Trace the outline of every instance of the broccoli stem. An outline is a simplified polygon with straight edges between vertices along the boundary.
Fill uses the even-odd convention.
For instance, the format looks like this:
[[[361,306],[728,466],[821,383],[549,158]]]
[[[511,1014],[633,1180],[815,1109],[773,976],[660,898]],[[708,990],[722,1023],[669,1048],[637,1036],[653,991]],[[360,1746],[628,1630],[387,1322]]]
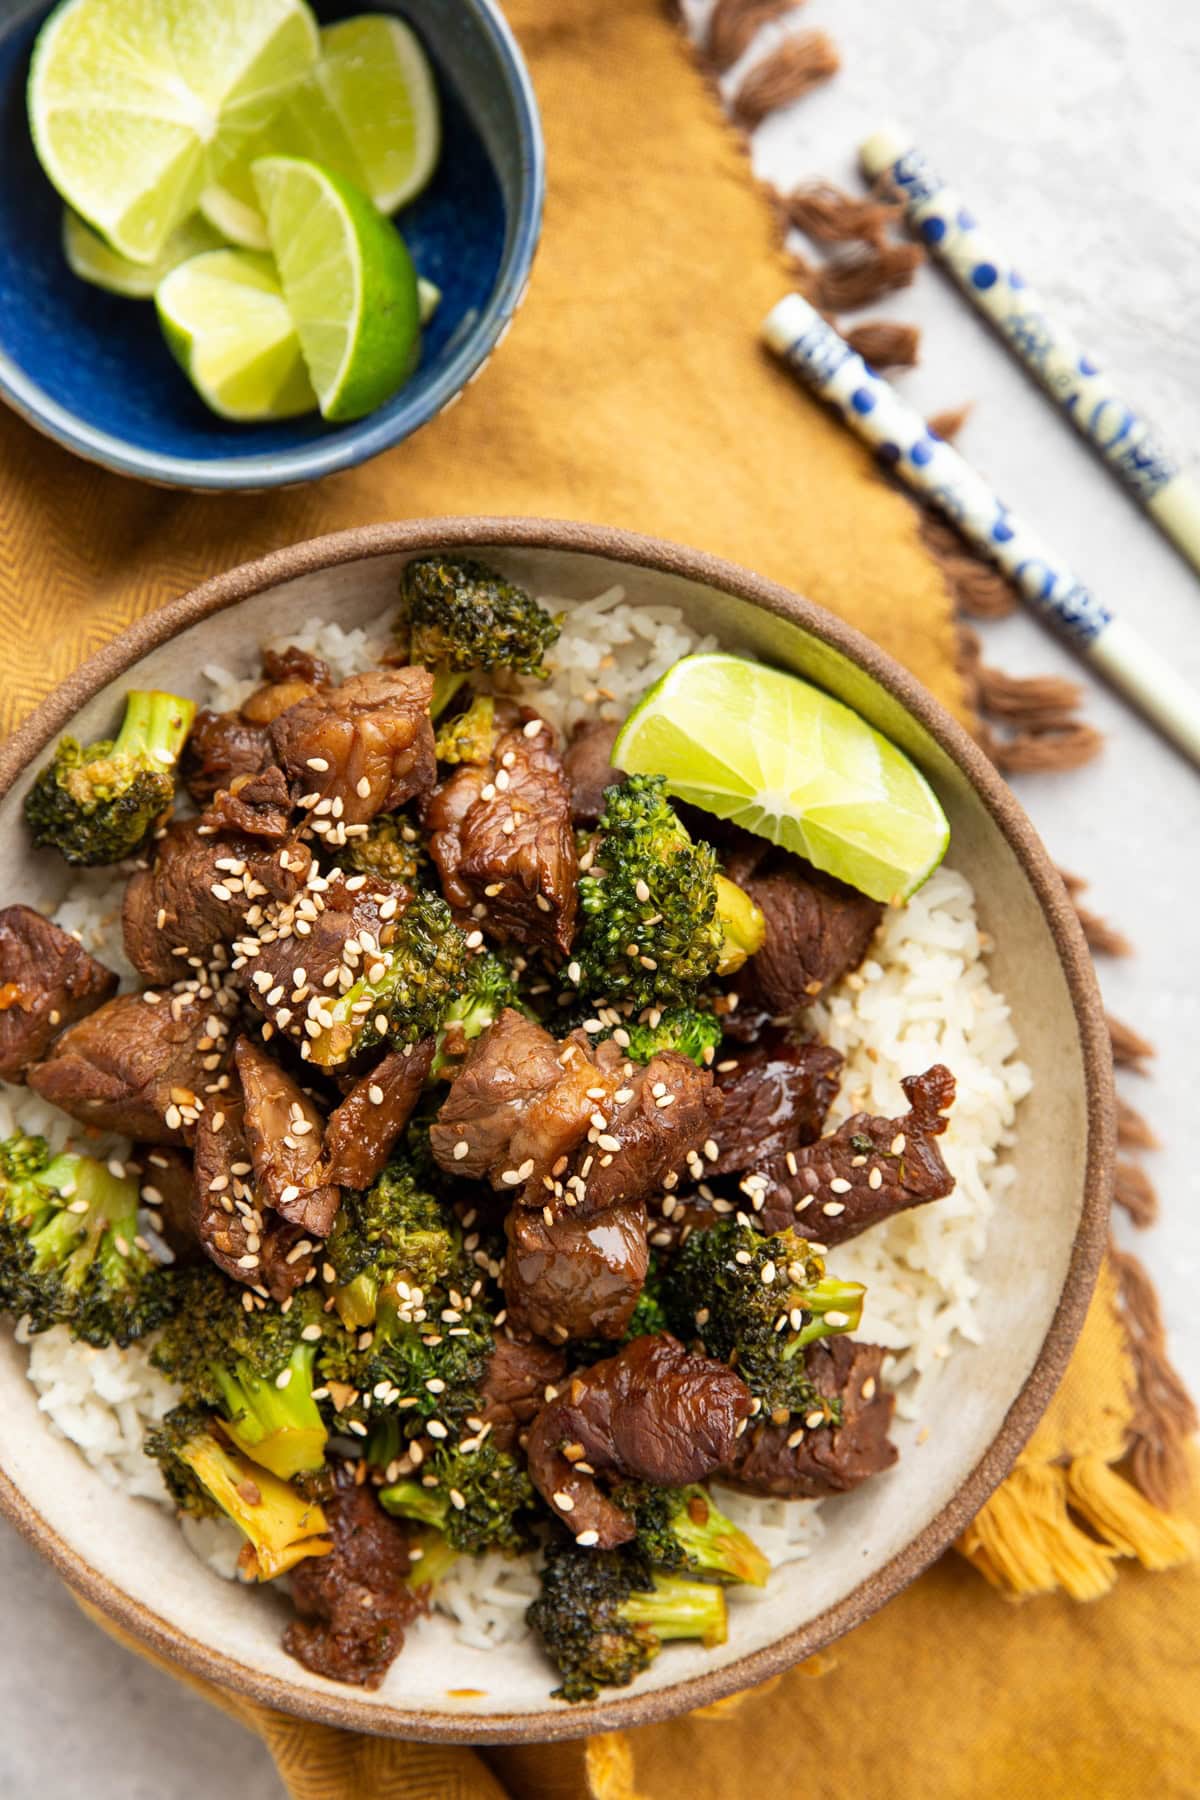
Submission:
[[[702,1489],[689,1490],[679,1513],[672,1520],[672,1527],[683,1548],[699,1569],[720,1579],[760,1587],[766,1584],[771,1565],[768,1559],[748,1535],[735,1526]]]
[[[646,1627],[661,1641],[698,1638],[707,1649],[725,1643],[727,1635],[727,1609],[724,1589],[719,1585],[668,1575],[655,1575],[651,1591],[634,1591],[618,1606],[619,1615],[635,1628]]]
[[[716,915],[724,934],[717,969],[717,975],[726,976],[736,972],[749,958],[760,950],[765,940],[766,927],[763,912],[743,889],[723,875],[717,874],[716,879],[717,898]]]
[[[35,1273],[61,1266],[67,1289],[79,1286],[94,1258],[100,1257],[105,1274],[111,1276],[120,1272],[109,1260],[127,1255],[137,1229],[138,1188],[134,1181],[116,1176],[105,1165],[86,1157],[67,1155],[56,1158],[39,1179],[39,1185],[49,1185],[52,1177],[62,1208],[30,1236]]]
[[[419,1481],[401,1480],[380,1490],[378,1497],[385,1510],[396,1516],[412,1519],[439,1529],[444,1524],[449,1508],[448,1498],[440,1490],[424,1487]]]
[[[334,1292],[334,1305],[338,1316],[345,1327],[350,1330],[360,1330],[372,1325],[376,1317],[378,1304],[379,1286],[377,1278],[368,1271],[360,1274]]]
[[[467,672],[454,670],[442,664],[433,670],[434,683],[432,696],[429,709],[431,718],[435,719],[439,716],[468,679]]]
[[[860,1323],[866,1290],[863,1284],[826,1277],[801,1289],[794,1290],[795,1297],[791,1304],[813,1315],[809,1322],[790,1338],[780,1353],[783,1361],[789,1361],[806,1346],[828,1336],[854,1331]]]
[[[165,768],[172,767],[177,761],[192,725],[196,710],[195,702],[160,690],[135,691],[128,695],[125,716],[112,750],[113,755],[149,754]]]
[[[408,1586],[435,1590],[457,1560],[459,1554],[436,1528],[414,1531],[409,1538],[409,1550],[412,1566],[404,1579]]]
[[[306,1500],[284,1481],[274,1477],[223,1443],[210,1428],[191,1438],[178,1453],[216,1505],[240,1528],[248,1539],[254,1576],[259,1582],[273,1579],[307,1557],[327,1555],[332,1547],[324,1514],[318,1503]]]
[[[212,1372],[227,1412],[225,1429],[235,1445],[256,1463],[286,1481],[298,1473],[320,1469],[323,1465],[327,1432],[312,1394],[312,1373],[316,1345],[299,1344],[281,1375],[266,1381],[241,1361],[231,1371],[220,1367]],[[288,1378],[282,1388],[278,1382],[284,1373]]]

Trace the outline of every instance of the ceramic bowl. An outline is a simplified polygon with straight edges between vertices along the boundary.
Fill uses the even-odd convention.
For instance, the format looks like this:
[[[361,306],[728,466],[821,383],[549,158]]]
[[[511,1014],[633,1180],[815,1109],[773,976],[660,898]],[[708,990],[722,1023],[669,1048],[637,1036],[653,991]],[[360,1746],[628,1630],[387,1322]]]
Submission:
[[[678,604],[696,627],[819,682],[907,750],[932,780],[953,825],[949,861],[973,882],[982,922],[996,940],[991,976],[1008,999],[1034,1088],[1019,1110],[1015,1180],[994,1222],[980,1272],[981,1347],[958,1346],[941,1371],[923,1412],[925,1442],[901,1426],[896,1469],[827,1507],[819,1555],[776,1572],[762,1602],[736,1611],[728,1642],[713,1653],[672,1644],[633,1686],[576,1709],[547,1698],[554,1676],[532,1644],[489,1655],[457,1644],[444,1618],[421,1625],[377,1693],[341,1688],[305,1671],[281,1651],[282,1601],[219,1580],[185,1549],[169,1513],[112,1492],[43,1424],[16,1345],[0,1343],[0,1505],[69,1582],[121,1625],[190,1669],[282,1709],[347,1727],[416,1738],[480,1742],[563,1737],[661,1719],[760,1681],[822,1647],[882,1605],[951,1543],[1007,1471],[1053,1392],[1083,1318],[1106,1235],[1112,1156],[1111,1058],[1089,957],[1062,885],[1023,811],[974,743],[926,691],[860,634],[798,596],[706,555],[609,530],[551,521],[431,520],[363,528],[299,545],[219,577],[140,622],[75,673],[0,752],[0,865],[6,872],[3,899],[47,903],[66,878],[57,859],[32,854],[19,813],[28,770],[67,724],[86,740],[109,731],[128,685],[188,688],[208,662],[252,671],[257,645],[318,614],[350,626],[375,616],[395,597],[399,568],[413,554],[470,550],[540,593],[590,597],[619,581],[634,601]]]
[[[419,369],[394,398],[363,420],[335,427],[311,417],[254,425],[223,421],[205,407],[163,343],[152,303],[113,296],[76,278],[65,263],[60,242],[62,202],[36,162],[27,122],[25,87],[32,41],[50,8],[45,0],[0,0],[0,369],[0,395],[35,427],[90,461],[157,483],[197,490],[256,489],[303,482],[356,465],[399,443],[452,402],[488,359],[524,296],[539,235],[543,192],[543,146],[536,100],[519,50],[495,0],[442,0],[436,7],[372,0],[372,6],[410,19],[432,58],[442,104],[443,152],[430,186],[396,217],[420,273],[442,288],[442,302],[425,332]],[[352,0],[314,0],[322,24],[368,9]]]

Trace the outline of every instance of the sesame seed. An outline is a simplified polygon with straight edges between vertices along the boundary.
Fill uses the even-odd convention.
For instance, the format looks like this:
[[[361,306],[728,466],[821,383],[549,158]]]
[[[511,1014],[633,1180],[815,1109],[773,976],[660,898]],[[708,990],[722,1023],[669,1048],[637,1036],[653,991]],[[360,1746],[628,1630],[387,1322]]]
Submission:
[[[466,1158],[469,1153],[469,1142],[465,1139],[461,1139],[456,1142],[453,1151],[453,1160],[460,1161]]]
[[[171,1104],[164,1110],[164,1121],[171,1130],[178,1130],[182,1123],[182,1115],[177,1105]]]
[[[466,937],[466,946],[470,949],[476,949],[482,946],[483,942],[483,934],[480,930],[476,929],[470,932]]]
[[[426,1429],[431,1437],[441,1440],[448,1436],[447,1428],[442,1422],[436,1419],[430,1419],[427,1423]]]
[[[621,1143],[619,1139],[607,1133],[602,1133],[597,1140],[597,1144],[600,1149],[614,1154],[621,1149]]]
[[[511,836],[515,833],[516,825],[516,819],[514,815],[510,815],[507,819],[502,822],[501,829],[503,834]]]
[[[650,890],[648,885],[643,879],[639,879],[635,885],[635,893],[638,900],[644,903],[650,900]]]
[[[849,1324],[849,1315],[840,1311],[830,1311],[825,1314],[825,1322],[835,1328],[842,1328]]]
[[[567,972],[568,978],[572,985],[578,986],[581,981],[581,966],[578,961],[571,961],[568,965]]]
[[[320,773],[327,772],[329,768],[329,764],[327,760],[319,756],[314,756],[306,759],[306,766],[310,769]]]
[[[504,1184],[512,1186],[519,1184],[521,1178],[516,1169],[510,1169],[502,1172],[501,1176],[501,1180]]]
[[[495,780],[495,786],[496,790],[501,791],[507,790],[510,784],[510,777],[506,769],[502,768],[497,773]]]
[[[540,733],[543,728],[543,721],[539,718],[527,722],[523,728],[523,735],[528,739],[534,738]]]
[[[852,1186],[851,1182],[844,1178],[840,1177],[835,1177],[830,1182],[830,1191],[840,1194],[850,1192]]]
[[[870,1377],[862,1384],[861,1393],[863,1400],[870,1401],[874,1397],[877,1390],[877,1383],[875,1377]]]
[[[868,1187],[874,1190],[878,1190],[882,1185],[883,1180],[882,1171],[876,1166],[871,1169],[868,1176]]]
[[[669,1108],[676,1103],[676,1095],[668,1093],[657,1098],[655,1102],[656,1108],[661,1110]]]
[[[371,789],[371,785],[369,780],[365,775],[357,781],[355,791],[357,796],[364,799],[370,796]]]
[[[377,1106],[382,1104],[384,1099],[383,1089],[377,1084],[370,1084],[368,1091],[368,1096],[371,1103]]]
[[[772,1260],[768,1260],[762,1267],[760,1273],[760,1278],[763,1285],[772,1285],[776,1277],[776,1265]]]
[[[486,885],[483,891],[486,897],[493,898],[499,895],[503,890],[503,883],[499,882],[494,882]]]
[[[822,1208],[823,1213],[828,1216],[834,1217],[839,1215],[845,1211],[845,1207],[844,1203],[837,1201],[825,1202]]]
[[[806,1427],[810,1429],[815,1429],[820,1427],[824,1422],[824,1413],[818,1410],[814,1410],[807,1415],[804,1422]]]
[[[574,1501],[570,1495],[562,1490],[553,1493],[553,1503],[562,1511],[570,1513],[574,1510]]]
[[[296,1199],[300,1197],[300,1187],[294,1184],[288,1184],[283,1189],[279,1197],[280,1204],[284,1205],[288,1204]]]
[[[501,758],[501,764],[502,768],[509,769],[513,767],[516,759],[514,751],[508,750]]]
[[[890,1145],[890,1154],[898,1156],[903,1153],[906,1146],[906,1138],[904,1134],[900,1132],[892,1141]]]
[[[803,1440],[804,1436],[804,1427],[799,1427],[788,1436],[786,1443],[787,1448],[792,1449],[796,1448]]]

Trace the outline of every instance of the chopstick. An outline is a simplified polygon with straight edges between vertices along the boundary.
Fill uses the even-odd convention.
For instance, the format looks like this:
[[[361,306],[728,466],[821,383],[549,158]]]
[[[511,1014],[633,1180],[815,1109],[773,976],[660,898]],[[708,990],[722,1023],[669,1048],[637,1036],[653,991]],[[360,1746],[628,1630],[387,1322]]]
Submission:
[[[765,342],[869,444],[892,471],[920,496],[943,512],[974,547],[998,562],[1040,616],[1056,626],[1078,650],[1169,736],[1195,762],[1200,765],[1200,694],[1179,677],[1171,663],[1126,622],[1115,618],[1053,551],[1009,509],[956,450],[932,433],[918,412],[862,360],[814,308],[798,294],[788,295],[772,310],[761,327]]]
[[[972,213],[906,133],[889,126],[876,132],[859,147],[860,165],[871,180],[885,175],[902,202],[914,233],[946,267],[962,291],[996,327],[1009,346],[1062,409],[1066,416],[1189,560],[1200,571],[1200,485],[1186,472],[1152,426],[1120,395],[1110,378],[978,225]]]

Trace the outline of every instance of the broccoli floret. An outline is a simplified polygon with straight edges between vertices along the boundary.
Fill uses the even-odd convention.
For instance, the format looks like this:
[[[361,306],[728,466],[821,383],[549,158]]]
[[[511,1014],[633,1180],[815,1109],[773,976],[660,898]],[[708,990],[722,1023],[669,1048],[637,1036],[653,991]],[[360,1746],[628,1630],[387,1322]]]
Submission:
[[[408,1552],[411,1566],[404,1579],[407,1585],[414,1588],[428,1588],[432,1594],[457,1560],[459,1552],[452,1547],[442,1533],[431,1527],[410,1531],[408,1539]]]
[[[326,1246],[326,1259],[335,1272],[334,1305],[345,1326],[361,1329],[374,1323],[381,1293],[401,1279],[424,1291],[447,1279],[457,1268],[461,1254],[461,1235],[453,1216],[424,1185],[410,1154],[403,1148],[395,1153],[373,1186],[364,1193],[347,1192]]]
[[[326,1555],[332,1547],[322,1507],[231,1447],[202,1410],[187,1404],[173,1409],[145,1440],[145,1452],[159,1462],[165,1484],[180,1510],[199,1517],[226,1514],[248,1538],[240,1560],[243,1573],[264,1582],[282,1574],[307,1557]]]
[[[474,698],[466,709],[444,722],[437,733],[435,749],[438,761],[450,764],[486,764],[492,755],[498,736],[495,723],[495,702],[491,695],[482,695]]]
[[[407,629],[410,659],[427,667],[436,675],[431,710],[436,717],[471,671],[506,668],[527,676],[544,677],[549,673],[543,659],[560,634],[561,620],[552,616],[526,592],[477,560],[453,562],[438,558],[427,558],[408,563],[401,577],[402,629]]]
[[[414,1043],[435,1033],[452,998],[463,991],[470,978],[471,953],[444,900],[430,892],[420,892],[396,921],[394,940],[370,959],[371,969],[339,997],[326,1003],[326,1015],[333,1019],[317,1036],[306,1040],[311,1061],[321,1067],[335,1066],[385,1040],[394,1043]],[[368,998],[372,1004],[366,1009],[359,1004]]]
[[[394,1482],[380,1490],[379,1499],[389,1513],[435,1527],[455,1551],[472,1554],[498,1548],[512,1553],[531,1546],[531,1515],[537,1500],[530,1478],[521,1463],[486,1439],[473,1450],[441,1445],[421,1463],[420,1476]]]
[[[564,1679],[554,1694],[572,1702],[594,1699],[600,1687],[628,1685],[656,1657],[663,1641],[675,1638],[698,1638],[708,1649],[724,1642],[728,1630],[724,1589],[717,1584],[648,1572],[639,1557],[618,1551],[587,1550],[558,1541],[549,1546],[541,1577],[541,1591],[525,1616]]]
[[[837,1401],[825,1401],[809,1380],[801,1351],[819,1338],[854,1330],[860,1321],[865,1290],[862,1284],[826,1278],[822,1258],[790,1230],[768,1237],[734,1220],[726,1219],[708,1228],[692,1232],[667,1270],[660,1293],[669,1328],[686,1341],[699,1337],[707,1353],[732,1364],[769,1414],[778,1419],[819,1410],[831,1419],[840,1418]]]
[[[500,954],[485,952],[474,956],[463,991],[451,1002],[442,1019],[431,1075],[441,1075],[461,1052],[466,1043],[481,1035],[507,1006],[525,1010],[520,996],[518,976],[509,962]]]
[[[337,854],[337,862],[342,868],[408,887],[423,885],[430,871],[430,864],[417,830],[402,812],[378,814],[367,826],[364,833],[350,838]]]
[[[703,987],[715,974],[731,972],[760,946],[765,928],[760,912],[743,892],[719,875],[715,850],[692,840],[670,805],[661,776],[634,776],[608,790],[595,837],[586,846],[579,883],[580,929],[564,978],[594,1000],[640,1007],[692,1007]]]
[[[72,1336],[100,1348],[114,1341],[123,1347],[160,1325],[173,1309],[171,1278],[138,1239],[138,1183],[93,1158],[69,1152],[50,1158],[45,1140],[18,1134],[0,1146],[0,1295],[7,1310],[26,1317],[34,1333],[65,1324]]]
[[[645,1064],[661,1051],[674,1051],[686,1056],[701,1066],[710,1066],[723,1034],[721,1023],[714,1015],[689,1007],[674,1007],[659,1014],[657,1026],[646,1023],[631,1023],[625,1028],[628,1039],[627,1053],[632,1060]]]
[[[25,815],[37,845],[56,847],[69,863],[87,865],[115,864],[134,853],[174,801],[176,765],[196,712],[194,703],[166,692],[130,692],[123,723],[116,739],[96,742],[85,748],[71,736],[61,739],[52,761],[40,771],[24,800]]]
[[[765,1586],[771,1563],[748,1536],[723,1513],[703,1487],[693,1485],[682,1488],[659,1487],[648,1483],[626,1482],[613,1490],[612,1501],[637,1521],[636,1551],[651,1567],[712,1577],[723,1582]]]
[[[284,1479],[323,1467],[327,1431],[313,1393],[313,1374],[319,1340],[324,1330],[320,1300],[308,1291],[296,1296],[286,1311],[274,1304],[244,1306],[245,1291],[214,1268],[198,1267],[176,1272],[177,1310],[151,1352],[151,1361],[180,1385],[191,1403],[219,1410],[227,1437],[254,1462]]]

